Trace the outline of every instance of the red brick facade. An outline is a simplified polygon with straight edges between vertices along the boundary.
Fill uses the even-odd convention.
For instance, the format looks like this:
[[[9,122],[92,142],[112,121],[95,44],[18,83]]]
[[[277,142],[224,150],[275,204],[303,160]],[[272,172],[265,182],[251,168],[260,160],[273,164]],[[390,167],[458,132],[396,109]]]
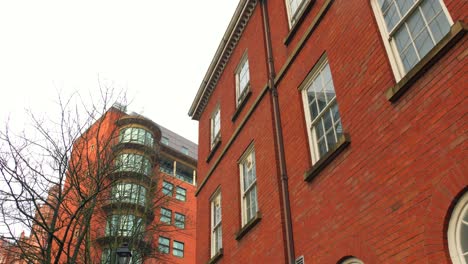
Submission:
[[[241,1],[190,110],[193,119],[199,120],[199,150],[197,204],[197,242],[196,263],[267,263],[287,263],[287,219],[282,201],[278,132],[275,128],[273,97],[277,88],[288,188],[295,259],[303,255],[305,263],[339,263],[352,255],[366,263],[451,263],[447,241],[447,228],[452,209],[458,198],[465,193],[468,182],[466,157],[467,103],[466,28],[467,2],[458,0],[442,1],[448,11],[451,31],[411,70],[399,78],[394,73],[378,21],[370,0],[303,1],[306,6],[298,21],[290,30],[285,0],[268,1]],[[324,55],[330,68],[343,129],[351,141],[334,158],[313,162],[309,140],[302,86]],[[251,143],[255,148],[258,209],[262,217],[245,232],[241,221],[240,159]],[[222,195],[222,255],[213,257],[210,251],[211,238],[210,198],[218,189]],[[248,57],[250,77],[250,93],[242,106],[236,106],[236,70],[245,52]],[[221,114],[220,145],[212,151],[210,141],[211,116],[218,106]],[[264,20],[267,13],[275,73],[274,87],[268,84],[268,54]],[[268,11],[262,14],[263,3]]]

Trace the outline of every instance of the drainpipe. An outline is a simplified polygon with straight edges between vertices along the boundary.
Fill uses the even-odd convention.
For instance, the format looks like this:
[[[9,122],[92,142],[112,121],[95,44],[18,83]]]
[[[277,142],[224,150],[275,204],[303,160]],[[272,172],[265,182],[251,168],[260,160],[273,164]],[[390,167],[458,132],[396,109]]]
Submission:
[[[273,116],[275,128],[275,138],[277,146],[277,155],[279,159],[279,164],[281,181],[281,192],[283,207],[283,212],[285,219],[286,245],[288,264],[295,264],[295,254],[292,227],[292,221],[288,185],[288,181],[285,157],[283,137],[280,114],[278,96],[278,92],[274,81],[276,77],[271,40],[271,36],[268,13],[266,0],[260,0],[262,11],[266,46],[268,66],[268,84],[270,88],[273,107]]]

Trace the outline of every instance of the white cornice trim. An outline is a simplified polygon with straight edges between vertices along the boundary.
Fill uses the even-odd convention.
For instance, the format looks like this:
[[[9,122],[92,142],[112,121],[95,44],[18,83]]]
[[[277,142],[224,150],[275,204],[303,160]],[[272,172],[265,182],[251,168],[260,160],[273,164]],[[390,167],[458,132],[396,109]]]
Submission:
[[[188,113],[191,118],[198,121],[205,108],[212,93],[216,86],[219,79],[222,74],[225,67],[228,62],[231,55],[238,43],[243,31],[245,28],[253,12],[258,1],[256,0],[241,0],[231,20],[220,44],[200,86]]]

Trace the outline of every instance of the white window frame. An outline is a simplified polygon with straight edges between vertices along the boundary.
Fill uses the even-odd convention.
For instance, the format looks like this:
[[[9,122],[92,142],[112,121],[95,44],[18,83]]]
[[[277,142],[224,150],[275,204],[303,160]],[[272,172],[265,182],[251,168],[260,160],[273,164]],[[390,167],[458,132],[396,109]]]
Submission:
[[[291,1],[296,1],[294,0],[285,0],[285,3],[287,11],[289,27],[292,28],[297,22],[301,15],[302,11],[310,1],[311,0],[296,0],[300,2],[296,10],[294,11],[292,10],[291,5]]]
[[[211,222],[210,220],[211,226],[211,257],[214,257],[222,248],[222,203],[221,191],[218,189],[212,197],[211,200],[210,204],[211,212]],[[218,222],[215,222],[216,208],[216,204],[218,203],[219,205],[219,211],[220,209],[219,218],[220,218]],[[220,237],[221,239],[219,241],[218,238],[218,232],[220,232],[221,233]]]
[[[464,249],[461,248],[460,235],[460,230],[462,225],[466,225],[468,229],[468,221],[464,221],[463,217],[468,214],[468,192],[466,192],[458,201],[453,210],[449,223],[447,233],[447,237],[449,249],[450,256],[453,264],[467,264],[463,257],[464,254],[468,254],[468,248]]]
[[[240,182],[241,206],[242,226],[244,226],[250,221],[255,218],[259,210],[258,201],[257,178],[255,154],[254,146],[252,143],[248,148],[239,160]],[[252,162],[253,169],[255,176],[255,180],[248,186],[246,190],[244,190],[244,167],[246,162],[251,156],[253,164]],[[251,216],[252,217],[248,218],[247,205],[247,197],[255,188],[255,198],[256,212],[251,212]]]
[[[313,68],[302,85],[298,88],[302,91],[303,100],[303,104],[307,129],[309,145],[310,152],[312,159],[312,164],[315,164],[321,158],[316,133],[312,133],[312,126],[321,120],[324,114],[327,114],[335,103],[337,106],[336,97],[329,101],[325,107],[318,115],[313,121],[312,118],[312,114],[310,113],[308,96],[307,93],[309,86],[315,81],[318,76],[324,69],[327,65],[330,67],[328,60],[328,58],[324,55]],[[331,81],[333,84],[333,75],[331,75]],[[337,143],[340,139],[339,137],[336,139]],[[340,116],[340,123],[341,121],[341,114]],[[344,135],[343,131],[340,132]],[[341,123],[341,129],[343,129]],[[335,136],[337,133],[335,130]],[[332,121],[335,123],[335,120]],[[334,83],[333,86],[334,89]],[[339,114],[339,108],[338,111]],[[326,131],[323,132],[326,133]]]
[[[250,90],[250,66],[248,58],[248,54],[247,51],[245,51],[235,71],[236,92],[236,106],[239,106],[245,99],[247,95],[247,94]],[[241,82],[240,75],[243,68],[247,63],[247,68],[248,80],[245,86],[244,87],[240,87],[240,80]]]
[[[221,133],[221,117],[220,106],[218,105],[215,110],[211,116],[210,121],[210,148],[213,149],[216,144],[220,139]],[[217,118],[219,119],[218,122],[219,122],[218,126],[216,126]]]
[[[364,262],[357,258],[353,257],[345,259],[342,263],[341,261],[341,264],[364,264]]]
[[[391,36],[400,27],[399,25],[404,23],[411,15],[414,11],[409,11],[397,24],[392,31],[393,32],[388,32],[385,20],[380,7],[379,8],[378,0],[371,0],[371,5],[374,12],[379,29],[389,60],[393,73],[397,82],[401,80],[407,73],[405,69],[401,58],[398,51],[395,41],[391,41],[395,38]],[[440,2],[442,9],[446,16],[451,27],[453,25],[453,21],[443,1],[441,0],[435,0]],[[424,0],[417,0],[409,10],[413,10],[421,5]]]

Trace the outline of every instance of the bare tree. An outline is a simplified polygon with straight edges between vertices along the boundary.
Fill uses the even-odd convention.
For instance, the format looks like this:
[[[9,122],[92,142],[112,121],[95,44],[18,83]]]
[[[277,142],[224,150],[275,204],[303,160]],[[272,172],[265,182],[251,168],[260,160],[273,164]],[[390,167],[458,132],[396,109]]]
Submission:
[[[40,118],[30,110],[31,129],[15,135],[7,123],[4,130],[0,132],[0,225],[4,232],[2,240],[11,247],[3,247],[4,252],[8,248],[14,257],[28,263],[93,263],[100,259],[101,250],[96,249],[103,243],[107,243],[106,250],[112,252],[123,242],[140,251],[135,259],[160,258],[154,233],[176,231],[153,223],[154,214],[167,200],[156,190],[158,177],[150,176],[147,183],[149,189],[144,195],[148,201],[140,206],[128,204],[125,200],[115,203],[116,196],[126,199],[124,194],[116,195],[120,190],[116,186],[119,181],[117,175],[124,173],[121,166],[113,166],[117,162],[124,162],[114,149],[120,135],[114,121],[123,115],[123,111],[109,111],[112,102],[118,99],[111,89],[102,89],[98,101],[88,105],[76,94],[65,100],[59,96],[57,103],[60,112],[58,118]],[[105,209],[117,212],[141,211],[140,217],[120,219],[118,215],[110,217]],[[18,236],[17,232],[18,228],[29,230],[29,236]],[[156,160],[157,148],[153,157]]]

